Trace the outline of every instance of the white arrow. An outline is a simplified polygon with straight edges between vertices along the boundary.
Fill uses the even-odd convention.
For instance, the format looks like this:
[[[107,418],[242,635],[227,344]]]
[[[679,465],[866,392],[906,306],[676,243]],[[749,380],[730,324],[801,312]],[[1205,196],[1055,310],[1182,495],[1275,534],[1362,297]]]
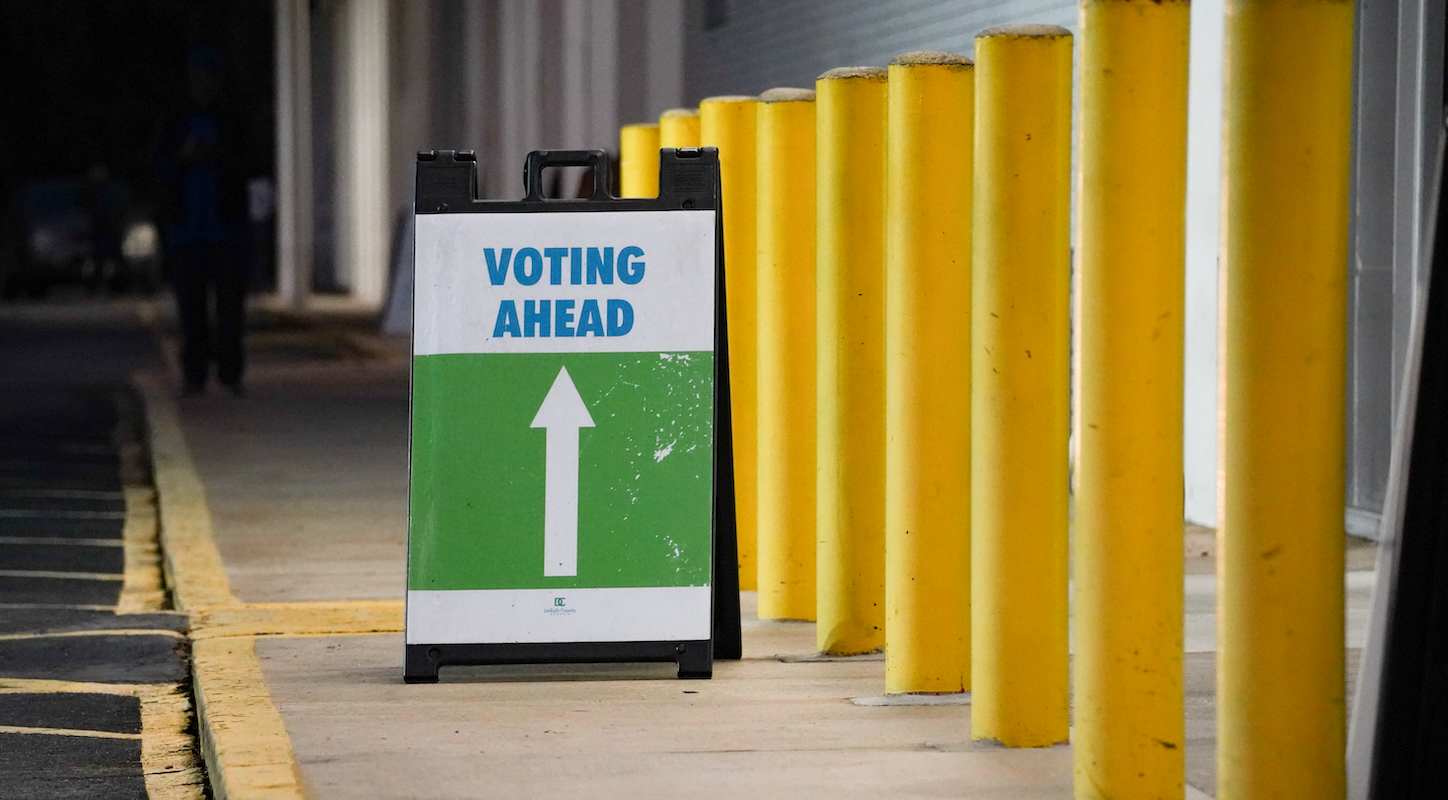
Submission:
[[[577,566],[579,467],[580,456],[579,428],[594,427],[595,423],[565,368],[561,369],[530,426],[546,430],[544,553],[544,576],[576,576]]]

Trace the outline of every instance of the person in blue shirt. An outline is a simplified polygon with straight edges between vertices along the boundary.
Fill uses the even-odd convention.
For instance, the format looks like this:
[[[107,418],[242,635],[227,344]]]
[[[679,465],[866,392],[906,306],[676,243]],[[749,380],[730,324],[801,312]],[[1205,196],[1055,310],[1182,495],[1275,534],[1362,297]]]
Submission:
[[[246,223],[244,173],[240,126],[223,112],[218,101],[222,75],[220,54],[208,45],[192,48],[186,61],[188,102],[163,122],[154,153],[163,195],[164,242],[176,300],[182,339],[183,397],[204,393],[213,360],[219,383],[237,397],[243,394],[246,262],[241,251]]]

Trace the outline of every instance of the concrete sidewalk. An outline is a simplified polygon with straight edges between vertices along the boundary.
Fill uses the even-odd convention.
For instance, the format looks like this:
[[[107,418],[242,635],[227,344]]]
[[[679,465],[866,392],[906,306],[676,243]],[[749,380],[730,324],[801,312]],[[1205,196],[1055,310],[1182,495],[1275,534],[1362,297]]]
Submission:
[[[970,743],[970,706],[861,707],[848,700],[883,693],[883,660],[800,662],[775,658],[814,652],[813,625],[753,621],[753,596],[745,594],[744,660],[717,663],[712,681],[679,682],[668,665],[495,667],[444,669],[441,685],[403,685],[401,675],[406,518],[407,364],[405,357],[338,358],[264,359],[249,376],[249,398],[208,397],[175,405],[206,500],[221,565],[239,608],[261,612],[287,602],[289,612],[324,607],[342,630],[378,630],[384,633],[294,635],[332,629],[273,621],[256,627],[255,651],[261,674],[259,703],[272,704],[284,725],[302,791],[313,798],[650,797],[671,794],[711,797],[871,797],[1070,798],[1071,748],[1015,750]],[[1189,537],[1186,646],[1188,797],[1211,796],[1214,788],[1214,591],[1210,537],[1199,531]],[[1349,673],[1354,672],[1371,583],[1372,548],[1357,542],[1349,556]],[[382,624],[349,624],[350,609]]]

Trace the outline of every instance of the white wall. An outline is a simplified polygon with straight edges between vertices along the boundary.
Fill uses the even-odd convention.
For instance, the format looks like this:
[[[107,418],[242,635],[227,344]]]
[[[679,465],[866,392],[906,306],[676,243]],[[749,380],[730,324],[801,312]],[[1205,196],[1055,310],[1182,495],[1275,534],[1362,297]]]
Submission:
[[[1216,527],[1218,495],[1218,351],[1218,265],[1220,246],[1221,146],[1222,120],[1223,0],[1196,0],[1192,3],[1187,176],[1184,421],[1185,520],[1210,527]]]

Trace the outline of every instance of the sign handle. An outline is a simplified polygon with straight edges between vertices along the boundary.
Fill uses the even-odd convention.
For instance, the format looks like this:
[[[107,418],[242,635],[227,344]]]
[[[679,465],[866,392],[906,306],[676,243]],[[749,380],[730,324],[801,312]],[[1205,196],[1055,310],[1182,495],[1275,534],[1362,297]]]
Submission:
[[[540,201],[549,199],[543,196],[542,171],[547,168],[566,167],[586,167],[590,169],[593,181],[593,188],[590,200],[599,201],[615,199],[609,194],[609,158],[602,150],[541,150],[530,152],[526,158],[524,175],[525,201]]]

